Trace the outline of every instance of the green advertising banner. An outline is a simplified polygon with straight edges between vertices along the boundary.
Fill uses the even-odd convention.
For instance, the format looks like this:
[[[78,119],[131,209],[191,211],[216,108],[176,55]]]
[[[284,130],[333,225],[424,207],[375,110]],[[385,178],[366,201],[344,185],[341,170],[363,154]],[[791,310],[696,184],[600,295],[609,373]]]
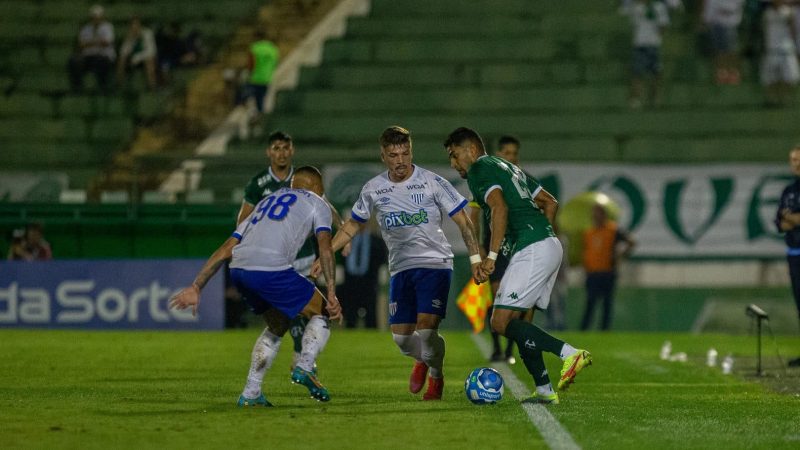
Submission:
[[[563,204],[576,195],[589,191],[603,192],[620,206],[619,224],[633,233],[639,244],[636,253],[638,257],[665,258],[779,258],[784,252],[782,240],[773,223],[782,189],[793,179],[786,165],[778,164],[651,165],[571,164],[535,164],[523,163],[522,168],[539,179],[542,185]],[[328,196],[334,204],[343,209],[351,207],[365,182],[386,169],[380,164],[327,165],[325,172]],[[469,198],[466,182],[449,166],[425,166],[452,182],[459,191]],[[454,225],[447,219],[443,228],[458,255],[466,251]]]

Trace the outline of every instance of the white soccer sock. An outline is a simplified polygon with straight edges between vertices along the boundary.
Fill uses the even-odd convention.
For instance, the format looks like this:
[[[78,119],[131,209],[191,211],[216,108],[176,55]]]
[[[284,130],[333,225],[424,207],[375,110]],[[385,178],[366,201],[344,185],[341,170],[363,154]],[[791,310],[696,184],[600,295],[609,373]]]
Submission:
[[[329,320],[321,315],[316,315],[311,318],[306,326],[302,342],[302,352],[296,366],[307,371],[312,371],[317,357],[325,346],[330,336]]]
[[[418,361],[422,361],[421,352],[420,336],[415,332],[410,335],[393,334],[393,339],[404,355],[411,357]]]
[[[252,351],[251,358],[251,364],[246,385],[242,393],[246,398],[257,398],[261,393],[261,387],[264,376],[266,372],[271,366],[280,347],[281,342],[281,338],[273,334],[266,327],[257,340]]]
[[[566,342],[562,347],[559,357],[563,360],[571,356],[577,352],[577,349],[576,349]]]
[[[292,366],[291,364],[292,369],[296,366],[301,356],[301,353],[295,352],[293,353]]]
[[[443,366],[443,361],[445,353],[445,342],[443,338],[436,329],[424,329],[415,331],[420,336],[421,348],[421,352],[422,360],[430,367],[430,376],[433,378],[443,378],[442,370]]]
[[[536,392],[539,394],[548,396],[554,394],[554,390],[553,389],[552,384],[548,383],[547,385],[540,386],[536,386]]]

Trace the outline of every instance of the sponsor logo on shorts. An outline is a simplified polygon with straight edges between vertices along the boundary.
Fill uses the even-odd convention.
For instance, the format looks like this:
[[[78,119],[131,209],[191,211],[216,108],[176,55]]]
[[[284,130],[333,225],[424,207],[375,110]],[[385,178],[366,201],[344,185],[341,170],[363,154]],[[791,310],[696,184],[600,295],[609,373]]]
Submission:
[[[524,346],[529,349],[535,349],[536,347],[536,345],[534,341],[527,339],[525,340]]]
[[[443,304],[443,301],[439,299],[433,299],[431,303],[434,308],[441,308]]]
[[[412,214],[404,211],[396,212],[390,212],[383,216],[383,222],[386,229],[391,229],[396,227],[413,226],[419,225],[424,223],[428,223],[428,215],[426,210],[421,209],[416,213]]]
[[[507,296],[510,298],[516,300],[519,298],[518,294],[515,292],[513,292]]]
[[[394,316],[396,314],[397,310],[397,304],[396,302],[392,302],[390,303],[389,304],[389,312],[390,316]]]

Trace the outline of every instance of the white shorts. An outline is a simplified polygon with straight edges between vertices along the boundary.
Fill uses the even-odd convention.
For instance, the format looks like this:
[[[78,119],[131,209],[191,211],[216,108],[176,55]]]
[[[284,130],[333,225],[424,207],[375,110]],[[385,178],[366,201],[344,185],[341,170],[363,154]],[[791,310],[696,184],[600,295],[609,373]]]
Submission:
[[[563,250],[559,240],[553,236],[525,247],[513,255],[498,288],[494,303],[495,308],[523,311],[533,308],[544,310],[548,307],[552,290],[555,283],[563,255]]]
[[[795,84],[800,80],[800,69],[797,58],[793,53],[777,52],[769,52],[763,57],[760,72],[761,83],[766,86],[779,82]]]
[[[312,265],[316,258],[313,254],[306,257],[299,258],[295,260],[292,264],[292,266],[297,272],[305,277],[308,277],[310,273]]]

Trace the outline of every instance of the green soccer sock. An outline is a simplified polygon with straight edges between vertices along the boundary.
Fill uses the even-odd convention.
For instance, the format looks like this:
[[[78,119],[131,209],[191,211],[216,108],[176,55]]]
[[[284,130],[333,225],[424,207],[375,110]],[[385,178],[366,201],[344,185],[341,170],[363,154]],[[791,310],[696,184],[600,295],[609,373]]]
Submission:
[[[532,376],[537,387],[542,386],[550,385],[550,380],[543,358],[543,353],[539,350],[526,349],[520,348],[520,356],[528,371]]]
[[[564,345],[564,342],[554,337],[532,323],[518,319],[513,319],[507,324],[505,336],[514,340],[517,344],[521,354],[524,349],[531,350],[545,351],[556,355],[560,357],[560,353]]]

